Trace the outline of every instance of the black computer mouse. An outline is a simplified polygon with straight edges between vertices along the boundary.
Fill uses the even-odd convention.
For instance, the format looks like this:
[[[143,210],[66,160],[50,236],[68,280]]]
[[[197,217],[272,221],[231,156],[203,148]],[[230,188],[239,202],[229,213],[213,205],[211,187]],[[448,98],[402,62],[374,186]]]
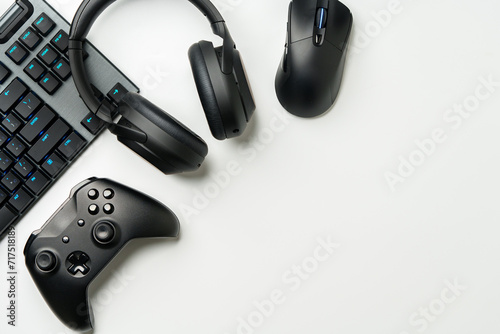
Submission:
[[[290,4],[285,52],[276,76],[275,85],[277,95],[280,102],[285,109],[296,116],[305,117],[313,117],[321,115],[330,109],[337,97],[340,87],[343,75],[348,43],[353,21],[352,14],[346,6],[337,0],[293,0]]]

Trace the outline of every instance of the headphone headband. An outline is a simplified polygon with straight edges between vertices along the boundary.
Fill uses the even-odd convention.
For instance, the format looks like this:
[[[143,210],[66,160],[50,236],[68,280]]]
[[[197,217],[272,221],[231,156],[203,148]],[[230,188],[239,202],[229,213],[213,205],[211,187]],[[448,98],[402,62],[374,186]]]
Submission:
[[[102,12],[117,0],[84,0],[78,9],[73,20],[70,31],[69,44],[69,57],[73,78],[77,89],[82,99],[89,109],[100,118],[108,123],[113,123],[111,115],[113,108],[111,104],[105,100],[101,103],[94,94],[84,65],[83,48],[83,44],[92,26]],[[227,75],[233,72],[233,56],[235,44],[229,32],[222,16],[215,6],[208,0],[188,0],[207,17],[215,34],[223,39],[222,58],[221,71]]]

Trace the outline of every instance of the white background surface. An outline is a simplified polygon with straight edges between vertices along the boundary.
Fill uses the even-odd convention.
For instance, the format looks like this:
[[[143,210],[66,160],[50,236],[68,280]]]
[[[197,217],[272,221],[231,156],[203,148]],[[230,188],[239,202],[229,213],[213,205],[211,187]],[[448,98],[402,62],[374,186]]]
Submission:
[[[97,333],[158,333],[251,334],[301,333],[334,334],[495,333],[499,331],[500,291],[499,197],[500,87],[460,124],[443,119],[453,105],[471,101],[482,76],[500,82],[499,5],[497,1],[432,0],[401,0],[389,23],[382,28],[372,14],[392,7],[389,0],[344,1],[354,14],[355,24],[343,85],[335,107],[323,117],[311,120],[299,119],[284,113],[274,94],[274,77],[283,51],[288,0],[219,0],[218,5],[244,58],[258,108],[248,132],[240,139],[220,143],[211,137],[196,92],[187,57],[187,48],[197,40],[208,39],[220,44],[201,15],[186,1],[124,0],[107,10],[88,38],[142,88],[144,95],[192,128],[208,142],[211,151],[202,172],[189,175],[165,176],[120,144],[109,134],[103,134],[18,225],[19,262],[23,261],[21,250],[30,233],[41,226],[67,197],[72,186],[90,176],[110,177],[155,197],[173,209],[181,220],[182,234],[180,240],[139,241],[129,245],[89,289],[94,308]],[[1,333],[71,334],[54,316],[41,297],[24,266],[20,265],[18,327],[12,329],[2,314]],[[416,141],[431,138],[434,129],[441,129],[447,139],[392,191],[384,174],[398,171],[400,159],[418,155]],[[341,246],[315,269],[311,258],[319,244],[317,238],[336,241]],[[285,300],[260,320],[254,302],[269,299],[274,289],[282,292]],[[305,262],[311,272],[298,289],[285,279],[292,279],[291,267]],[[78,1],[49,0],[70,21],[77,8]],[[222,174],[230,161],[239,165],[239,173],[217,187],[212,176]],[[459,293],[444,292],[445,280],[463,287]],[[0,305],[6,304],[6,281],[0,280]],[[205,203],[193,203],[207,190],[212,198]],[[198,204],[197,214],[186,214],[186,207]],[[256,326],[237,328],[249,320]],[[2,255],[6,250],[5,239],[0,244]]]

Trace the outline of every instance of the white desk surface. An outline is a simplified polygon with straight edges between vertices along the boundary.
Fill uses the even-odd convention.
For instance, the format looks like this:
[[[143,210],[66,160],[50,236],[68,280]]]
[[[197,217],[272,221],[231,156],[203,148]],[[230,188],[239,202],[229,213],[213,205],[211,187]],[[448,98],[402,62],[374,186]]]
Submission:
[[[356,19],[341,92],[333,109],[321,118],[310,120],[296,118],[283,111],[274,92],[274,78],[283,50],[289,0],[220,0],[216,1],[244,58],[258,108],[250,127],[242,138],[221,143],[211,137],[195,88],[187,56],[189,45],[205,38],[220,44],[204,19],[188,1],[118,1],[97,23],[88,38],[142,88],[143,94],[190,127],[207,141],[210,151],[205,167],[197,174],[167,177],[116,141],[111,134],[104,133],[17,226],[18,262],[23,262],[22,249],[31,232],[40,227],[67,197],[72,187],[89,176],[108,177],[149,194],[169,206],[181,219],[182,235],[179,240],[138,241],[129,245],[91,286],[90,293],[96,321],[95,333],[332,334],[498,333],[500,304],[500,242],[500,175],[500,80],[499,5],[498,1],[432,0],[344,0]],[[47,307],[23,264],[19,265],[17,328],[6,325],[6,240],[1,241],[0,291],[2,310],[1,333],[70,334]],[[70,22],[79,1],[49,0]]]

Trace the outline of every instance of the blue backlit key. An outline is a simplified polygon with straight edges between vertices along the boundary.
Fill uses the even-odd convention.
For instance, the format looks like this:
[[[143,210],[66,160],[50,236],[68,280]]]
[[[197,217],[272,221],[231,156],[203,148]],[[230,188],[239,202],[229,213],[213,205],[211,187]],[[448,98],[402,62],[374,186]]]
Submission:
[[[60,173],[67,163],[66,160],[56,153],[52,153],[49,157],[42,165],[42,169],[50,176],[54,178],[54,177]]]
[[[70,160],[74,158],[81,150],[86,145],[86,141],[77,134],[73,132],[62,142],[58,148],[58,150],[66,159]]]
[[[9,169],[12,164],[13,164],[13,160],[6,154],[2,151],[0,151],[0,170],[2,173]]]
[[[20,157],[24,152],[26,150],[26,146],[20,139],[16,137],[11,140],[7,145],[7,149],[16,159]]]
[[[89,113],[81,122],[81,123],[87,130],[93,134],[97,134],[102,128],[105,124],[105,123],[94,114],[93,113]]]
[[[60,79],[64,81],[68,79],[70,77],[71,71],[69,63],[64,59],[60,59],[53,67],[52,70]]]
[[[24,187],[20,189],[11,197],[11,198],[9,202],[10,205],[19,212],[23,212],[34,199],[34,197],[26,191]]]
[[[39,82],[39,84],[49,95],[53,95],[59,88],[61,85],[61,81],[58,80],[51,72],[45,74]]]
[[[6,54],[14,63],[18,65],[22,63],[26,58],[28,56],[28,52],[20,43],[16,41],[6,52]]]
[[[24,71],[31,79],[35,81],[39,81],[46,72],[46,69],[38,59],[33,59],[24,69]]]
[[[22,44],[32,51],[39,45],[42,39],[32,28],[28,28],[19,38]]]
[[[12,114],[7,115],[5,118],[1,123],[6,130],[12,134],[16,132],[20,127],[22,124],[21,120],[11,113]]]
[[[33,159],[37,163],[41,163],[54,147],[59,144],[65,136],[70,130],[70,128],[65,122],[60,119],[58,119],[38,140],[31,148],[28,152],[28,156]]]
[[[44,175],[41,171],[37,171],[29,177],[27,181],[26,180],[26,185],[30,191],[31,191],[36,195],[38,195],[46,188],[50,181],[50,179]]]
[[[58,60],[59,56],[57,52],[53,49],[53,47],[47,44],[38,54],[38,57],[46,66],[51,67]]]
[[[43,106],[41,110],[32,117],[21,130],[20,134],[27,142],[32,143],[36,138],[42,134],[42,133],[48,126],[56,117],[55,113],[47,106]]]
[[[114,103],[119,104],[119,103],[125,95],[128,92],[126,88],[125,88],[119,83],[117,83],[108,93],[107,95]]]
[[[10,76],[11,72],[4,64],[0,62],[0,84],[3,84],[8,77]]]
[[[27,119],[35,112],[41,107],[42,103],[40,99],[31,92],[26,96],[25,96],[21,102],[15,107],[15,111],[24,119],[26,120]]]
[[[16,163],[15,168],[14,166],[16,172],[17,172],[24,178],[28,177],[33,171],[35,167],[34,166],[27,158],[22,158]]]
[[[68,35],[65,31],[61,30],[57,32],[53,39],[51,40],[51,44],[60,52],[64,54],[68,49],[69,41],[69,37]]]
[[[20,99],[28,93],[29,89],[17,77],[5,88],[0,95],[0,112],[4,113],[8,112]]]
[[[5,188],[11,192],[12,192],[16,189],[21,185],[21,181],[20,180],[13,172],[9,172],[2,178],[1,183]]]
[[[55,24],[53,20],[48,17],[45,13],[42,13],[32,24],[32,25],[41,35],[45,37],[52,31],[55,26]]]

